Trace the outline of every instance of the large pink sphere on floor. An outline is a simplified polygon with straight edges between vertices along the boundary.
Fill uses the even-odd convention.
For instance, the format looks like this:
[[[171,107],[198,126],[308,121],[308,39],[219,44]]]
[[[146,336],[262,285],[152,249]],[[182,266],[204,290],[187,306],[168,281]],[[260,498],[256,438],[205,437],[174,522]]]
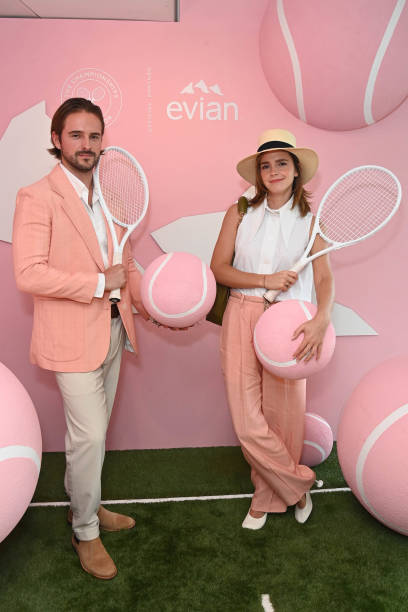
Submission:
[[[142,301],[150,316],[161,323],[171,327],[188,327],[204,318],[211,308],[214,302],[216,293],[216,284],[214,276],[208,265],[196,256],[188,253],[174,252],[157,257],[147,268],[143,276],[141,287]]]
[[[406,40],[408,24],[408,12],[401,2],[378,0],[355,0],[349,3],[342,0],[293,0],[286,2],[279,0],[270,0],[261,28],[260,37],[260,54],[262,66],[270,88],[285,108],[295,116],[309,124],[325,130],[351,130],[372,124],[392,113],[406,98],[408,91],[408,64],[406,56]]]
[[[333,432],[328,422],[321,416],[312,412],[305,412],[305,419],[304,444],[300,463],[307,466],[312,467],[319,465],[329,457],[333,446]]]
[[[40,428],[36,412],[32,402],[26,390],[12,372],[0,363],[0,510],[0,542],[8,535],[17,524],[25,512],[33,496],[38,479],[41,462],[42,444]]]
[[[344,477],[355,495],[366,509],[376,518],[390,528],[408,536],[408,454],[407,450],[408,432],[408,357],[396,357],[382,363],[364,376],[353,392],[342,413],[338,433],[337,446],[339,459]]]
[[[312,319],[317,310],[316,306],[310,302],[298,300],[285,300],[272,305],[260,317],[255,327],[254,334],[254,345],[257,356],[265,369],[280,377],[294,379],[305,378],[316,373],[326,366],[333,354],[335,345],[335,330],[330,322],[326,332],[319,361],[314,358],[307,362],[303,361],[297,362],[292,356],[303,340],[303,333],[296,340],[292,340],[293,332],[303,323]]]

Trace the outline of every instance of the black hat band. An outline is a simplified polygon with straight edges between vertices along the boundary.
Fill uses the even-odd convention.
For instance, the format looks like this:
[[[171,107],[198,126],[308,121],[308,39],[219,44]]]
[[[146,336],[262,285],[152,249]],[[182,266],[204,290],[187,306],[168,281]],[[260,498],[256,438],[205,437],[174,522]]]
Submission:
[[[271,149],[278,148],[276,149],[289,148],[295,148],[290,144],[285,142],[279,141],[269,141],[260,146],[257,150],[258,154],[259,153],[267,149]]]

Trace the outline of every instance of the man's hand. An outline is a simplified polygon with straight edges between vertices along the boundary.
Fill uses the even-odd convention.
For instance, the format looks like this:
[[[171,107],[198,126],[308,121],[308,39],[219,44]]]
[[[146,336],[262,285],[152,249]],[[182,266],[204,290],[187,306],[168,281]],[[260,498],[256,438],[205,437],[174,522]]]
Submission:
[[[122,264],[117,264],[105,270],[104,274],[105,276],[105,291],[110,291],[114,289],[122,288],[126,284],[127,278],[127,272],[125,268]]]

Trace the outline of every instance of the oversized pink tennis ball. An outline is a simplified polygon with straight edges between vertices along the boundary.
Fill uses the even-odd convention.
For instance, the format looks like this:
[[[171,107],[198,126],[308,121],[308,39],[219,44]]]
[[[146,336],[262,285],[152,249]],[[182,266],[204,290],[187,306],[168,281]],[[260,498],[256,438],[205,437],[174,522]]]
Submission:
[[[286,300],[274,304],[263,313],[257,322],[254,332],[254,345],[257,356],[265,369],[280,377],[293,379],[304,378],[316,373],[326,366],[333,354],[335,345],[335,330],[331,323],[327,328],[319,360],[313,358],[307,363],[303,360],[298,362],[293,358],[293,354],[301,343],[303,338],[303,333],[296,340],[292,340],[293,333],[298,326],[307,321],[312,319],[317,310],[316,306],[310,302],[298,300]]]
[[[285,108],[294,115],[308,124],[327,130],[351,130],[373,124],[393,112],[405,99],[408,93],[408,63],[406,59],[406,41],[408,25],[408,12],[403,2],[385,2],[381,0],[355,0],[351,3],[340,0],[292,0],[288,3],[281,0],[270,0],[260,31],[260,51],[261,63],[270,88]]]
[[[365,508],[376,518],[390,528],[408,536],[408,454],[407,450],[408,430],[408,357],[401,356],[387,360],[367,373],[355,388],[342,413],[338,430],[337,447],[340,464],[344,476],[354,494]]]
[[[38,479],[41,462],[42,444],[40,428],[36,412],[32,402],[26,390],[13,373],[0,362],[0,512],[0,542],[13,530],[25,512],[33,496]]]
[[[327,459],[331,452],[333,445],[333,432],[328,422],[321,416],[312,412],[305,412],[304,444],[300,462],[302,464],[311,467],[318,465]]]
[[[214,276],[208,265],[195,255],[182,252],[173,252],[157,257],[146,269],[142,279],[141,290],[143,304],[151,317],[163,324],[172,327],[187,327],[204,318],[211,308],[214,302],[216,293],[216,284]]]

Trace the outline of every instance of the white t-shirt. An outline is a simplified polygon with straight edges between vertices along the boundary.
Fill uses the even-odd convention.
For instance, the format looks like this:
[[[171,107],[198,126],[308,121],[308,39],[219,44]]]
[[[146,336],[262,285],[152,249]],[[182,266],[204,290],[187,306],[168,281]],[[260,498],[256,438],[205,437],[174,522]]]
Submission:
[[[233,267],[242,271],[260,274],[272,274],[278,271],[290,269],[300,258],[308,244],[311,223],[313,216],[310,212],[302,218],[298,205],[292,210],[293,197],[278,210],[273,210],[268,207],[266,197],[263,203],[255,206],[249,206],[238,228],[235,245],[235,255],[233,263]],[[313,268],[309,263],[299,275],[298,281],[287,291],[279,295],[278,300],[299,299],[311,301],[313,285]],[[265,292],[264,288],[233,289],[244,294],[262,297]]]

